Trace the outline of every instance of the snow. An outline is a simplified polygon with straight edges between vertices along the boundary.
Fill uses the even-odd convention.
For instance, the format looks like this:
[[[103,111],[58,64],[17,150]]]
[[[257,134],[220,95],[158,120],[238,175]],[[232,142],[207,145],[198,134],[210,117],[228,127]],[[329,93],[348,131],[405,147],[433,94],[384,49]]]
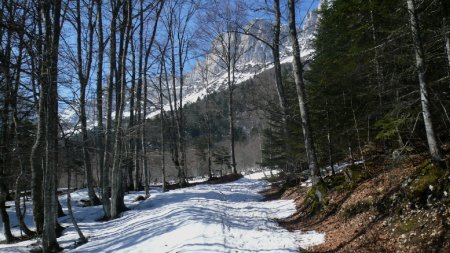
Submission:
[[[305,232],[298,231],[290,232],[279,226],[274,219],[286,218],[296,211],[293,200],[262,201],[263,197],[258,192],[270,186],[267,181],[253,179],[263,176],[259,173],[248,176],[232,183],[212,185],[204,184],[193,187],[175,190],[164,193],[160,192],[160,188],[153,187],[151,191],[151,197],[143,202],[133,202],[138,195],[143,195],[143,192],[132,192],[125,197],[125,203],[130,209],[119,218],[111,221],[101,222],[95,221],[103,215],[102,206],[81,208],[78,204],[78,200],[87,198],[87,190],[80,190],[72,193],[74,213],[84,234],[89,238],[89,242],[77,248],[72,248],[77,236],[68,216],[59,219],[60,223],[67,228],[58,240],[61,246],[66,248],[67,252],[224,252],[298,252],[299,246],[304,248],[324,242],[324,235],[313,231]],[[31,244],[36,243],[37,240],[8,245],[0,245],[0,252],[29,252]],[[66,213],[66,196],[60,196],[60,200]],[[27,210],[27,223],[31,222],[31,206]],[[17,223],[11,207],[9,213],[13,223]],[[18,235],[18,228],[14,227],[14,233]]]
[[[335,173],[341,173],[344,169],[353,164],[358,165],[363,164],[364,162],[363,160],[359,160],[361,161],[349,162],[339,163],[334,165],[334,169]],[[329,166],[328,165],[325,169],[324,174],[327,175],[331,175],[331,167]]]
[[[278,170],[272,170],[272,172],[269,171],[271,170],[264,170],[262,171],[254,172],[254,173],[247,175],[244,177],[251,179],[265,179],[271,177],[271,172],[273,176],[277,176],[278,175],[280,171]]]

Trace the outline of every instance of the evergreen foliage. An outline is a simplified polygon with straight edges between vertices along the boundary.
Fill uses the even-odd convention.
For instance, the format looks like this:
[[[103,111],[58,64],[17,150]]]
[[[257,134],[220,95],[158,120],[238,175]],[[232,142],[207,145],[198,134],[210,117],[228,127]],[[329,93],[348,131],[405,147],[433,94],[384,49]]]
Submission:
[[[403,140],[408,140],[420,151],[424,147],[423,123],[417,115],[421,112],[417,76],[415,72],[414,55],[408,23],[408,15],[404,1],[398,0],[393,1],[379,0],[364,1],[356,0],[337,0],[321,9],[319,26],[314,43],[315,53],[307,75],[310,85],[311,101],[315,114],[316,129],[324,129],[323,119],[326,118],[326,112],[330,113],[330,126],[333,139],[333,148],[339,153],[345,153],[348,147],[358,149],[358,143],[345,143],[351,140],[361,140],[361,145],[376,142],[385,151],[401,147],[405,144]],[[427,72],[431,85],[433,105],[438,121],[436,122],[441,141],[449,140],[445,130],[449,128],[443,109],[450,107],[448,93],[448,71],[445,64],[445,49],[443,41],[441,22],[442,17],[437,14],[440,8],[437,2],[423,1],[419,9],[419,17],[423,26],[425,47],[428,67]],[[324,131],[318,137],[325,138]],[[396,138],[401,141],[388,141]]]
[[[389,154],[396,149],[419,152],[426,151],[426,139],[421,112],[419,89],[415,65],[415,59],[405,1],[399,0],[336,0],[324,2],[319,11],[320,20],[313,44],[315,51],[305,70],[313,127],[315,131],[319,163],[322,167],[332,166],[335,161],[364,159],[365,146],[374,146],[379,152]],[[439,1],[421,1],[417,8],[423,37],[427,68],[427,76],[430,81],[432,107],[436,121],[436,131],[441,144],[449,140],[450,125],[447,108],[450,108],[450,97],[448,92],[450,79],[443,33],[441,7]],[[298,162],[305,159],[304,150],[295,146],[302,141],[301,124],[296,120],[298,116],[296,106],[291,103],[290,112],[290,137],[288,141],[293,153],[287,156],[282,144],[279,109],[274,106],[266,110],[267,126],[264,132],[263,165],[271,167],[283,167],[287,159]],[[283,78],[289,80],[289,75],[285,72]],[[287,94],[294,94],[291,89]]]

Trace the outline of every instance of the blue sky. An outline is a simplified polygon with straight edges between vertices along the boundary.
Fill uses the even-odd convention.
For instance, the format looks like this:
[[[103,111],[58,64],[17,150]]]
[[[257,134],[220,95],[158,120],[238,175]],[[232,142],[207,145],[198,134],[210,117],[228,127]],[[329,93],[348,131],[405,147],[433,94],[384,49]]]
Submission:
[[[308,11],[309,10],[311,10],[316,9],[319,3],[319,0],[297,0],[297,21],[298,25],[300,25],[304,17]],[[283,20],[282,21],[283,23],[287,23],[288,14],[287,11],[287,0],[281,0],[280,2],[282,15]],[[253,13],[254,18],[268,18],[263,15],[264,16],[261,16],[262,14]],[[263,3],[266,1],[262,0],[253,0],[252,3],[255,4]],[[272,4],[270,0],[268,4]],[[250,13],[249,12],[250,16],[252,16],[252,13]]]
[[[319,3],[319,0],[298,0],[297,3],[297,25],[301,26],[303,20],[306,13],[310,10],[316,9]],[[77,81],[72,79],[77,77],[71,75],[75,73],[72,66],[64,65],[64,61],[60,61],[60,66],[65,70],[60,77],[61,79],[65,79],[69,78],[73,80],[72,87],[77,91]],[[249,11],[249,20],[252,20],[256,18],[263,18],[268,20],[272,20],[273,18],[271,14],[261,12],[257,12],[257,13]],[[69,32],[72,29],[70,24],[67,21],[64,26],[66,33],[66,40],[69,44],[73,44],[75,47],[75,38],[70,35],[74,33]],[[282,19],[282,23],[286,24],[288,16],[287,7],[287,0],[282,0],[280,4],[281,4]],[[91,75],[90,85],[88,93],[88,97],[93,96],[93,92],[95,80],[95,69],[91,70],[92,77]],[[69,88],[61,87],[59,91],[61,96],[65,97],[70,99],[73,95]],[[257,4],[264,3],[266,0],[246,0],[248,4]],[[192,59],[186,67],[186,71],[188,72],[198,59]],[[107,76],[107,70],[109,59],[107,59],[107,55],[105,55],[104,63],[105,69],[104,75]],[[109,20],[104,20],[104,24],[108,24]],[[158,29],[163,29],[161,24]],[[270,5],[272,1],[268,1]],[[95,68],[95,60],[93,68]],[[269,6],[270,9],[273,6]],[[62,106],[63,108],[66,106]]]
[[[245,4],[249,9],[246,14],[247,16],[246,18],[247,22],[257,19],[261,19],[268,20],[270,23],[274,19],[273,14],[266,11],[255,11],[250,9],[260,8],[265,5],[266,0],[246,0]],[[305,16],[308,12],[312,10],[317,9],[320,0],[297,0],[297,12],[296,16],[297,22],[297,26],[301,27]],[[287,10],[288,0],[281,0],[280,4],[282,19],[281,23],[287,25],[288,21],[288,8]],[[197,55],[198,58],[189,61],[185,69],[187,72],[194,67],[197,61],[201,61],[202,57]],[[209,47],[210,41],[205,43],[200,47]],[[272,1],[267,1],[269,5],[268,8],[271,9],[272,7]],[[212,0],[206,0],[208,4]],[[211,42],[213,39],[211,37]]]

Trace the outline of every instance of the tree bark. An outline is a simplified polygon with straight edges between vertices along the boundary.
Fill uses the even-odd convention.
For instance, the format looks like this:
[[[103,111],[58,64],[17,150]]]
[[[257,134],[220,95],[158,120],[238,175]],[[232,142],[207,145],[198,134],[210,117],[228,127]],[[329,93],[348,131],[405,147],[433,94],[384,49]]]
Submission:
[[[11,103],[13,99],[13,80],[10,68],[12,44],[12,32],[9,28],[6,34],[5,59],[5,64],[1,70],[4,74],[4,96],[3,98],[4,102],[0,112],[1,122],[1,134],[2,134],[0,142],[0,213],[2,220],[5,238],[8,243],[12,242],[14,238],[11,232],[10,220],[6,208],[5,202],[9,194],[8,183],[8,170],[11,166],[11,153],[10,138],[11,130],[9,127],[9,119]],[[14,14],[10,13],[11,17]]]
[[[71,193],[70,195],[71,187],[70,185],[71,181],[71,170],[69,165],[67,168],[67,204],[69,215],[76,231],[79,237],[78,242],[77,240],[77,245],[83,244],[87,242],[86,238],[79,227],[77,222],[73,214],[73,212],[71,202]],[[67,139],[66,138],[65,143],[66,153],[68,148],[67,142]],[[70,154],[66,154],[67,158]]]
[[[236,64],[238,56],[237,47],[238,47],[236,39],[236,32],[227,32],[227,41],[226,46],[227,50],[226,54],[227,60],[227,80],[229,96],[228,99],[228,109],[230,141],[231,173],[233,174],[237,174],[237,166],[235,156],[235,136],[234,117],[233,94],[235,86],[235,76]]]
[[[134,112],[135,111],[136,93],[136,51],[135,44],[133,40],[131,40],[131,87],[129,92],[130,94],[129,123],[128,127],[130,151],[132,158],[132,166],[129,166],[128,170],[129,178],[128,182],[127,189],[138,191],[140,186],[139,183],[139,172],[138,149],[138,137],[137,129],[133,129],[136,124],[136,120]],[[143,56],[139,55],[139,59]],[[140,78],[139,75],[138,73],[138,78]]]
[[[295,10],[295,0],[289,0],[288,4],[289,6],[289,24],[290,38],[292,42],[293,54],[294,59],[293,62],[293,69],[299,104],[300,112],[301,116],[303,133],[304,137],[306,152],[311,176],[312,184],[315,185],[321,180],[321,176],[317,161],[316,152],[314,142],[312,129],[310,123],[309,109],[307,101],[304,79],[303,78],[303,67],[300,56],[300,48],[298,40],[296,25]]]
[[[144,177],[144,188],[147,197],[149,193],[148,190],[148,185],[147,172],[145,167],[143,167],[144,161],[142,150],[142,131],[143,127],[142,110],[142,98],[143,80],[145,79],[143,70],[144,58],[144,20],[144,11],[143,0],[139,0],[139,49],[138,55],[139,59],[138,64],[138,79],[136,91],[136,103],[137,125],[139,126],[137,130],[138,134],[135,143],[135,173],[136,175],[134,184],[135,186],[135,190],[137,189],[137,185],[140,184],[138,176],[139,171],[138,167],[140,163],[143,171]]]
[[[46,168],[44,172],[44,221],[42,242],[43,248],[43,252],[56,252],[60,250],[56,237],[56,228],[57,224],[56,219],[57,215],[56,182],[56,177],[58,165],[58,72],[58,58],[60,31],[61,1],[53,1],[47,0],[41,2],[42,5],[41,10],[44,23],[46,46],[44,52],[45,65],[43,66],[42,81],[47,83],[48,87],[47,97],[39,97],[47,100],[47,111],[46,115],[47,119],[46,138]]]
[[[211,119],[209,111],[207,113],[206,111],[207,122],[208,134],[207,139],[207,143],[208,161],[207,159],[208,165],[208,175],[209,179],[212,179],[213,176],[212,171],[212,136]],[[208,107],[209,108],[211,108],[209,104],[210,99],[208,96],[206,99]]]
[[[165,145],[164,130],[165,132],[164,115],[163,86],[162,87],[163,79],[163,73],[165,61],[165,53],[167,46],[167,44],[161,52],[160,70],[159,77],[159,91],[160,113],[160,130],[161,152],[161,164],[162,180],[161,178],[162,184],[162,191],[165,192],[166,190],[166,180],[165,159]]]
[[[21,180],[25,176],[26,172],[22,159],[21,146],[19,143],[19,135],[18,131],[19,125],[19,121],[17,105],[17,99],[19,91],[21,73],[22,71],[21,69],[23,53],[24,45],[24,36],[22,32],[19,36],[19,54],[17,62],[17,67],[15,77],[15,86],[13,92],[11,107],[13,111],[13,121],[12,128],[13,138],[12,142],[14,143],[15,156],[17,157],[20,169],[20,173],[17,177],[15,184],[15,208],[16,214],[19,224],[20,229],[29,237],[35,236],[37,234],[30,230],[26,224],[24,220],[24,216],[20,210]],[[25,11],[23,18],[23,25],[25,22]]]
[[[102,0],[96,0],[97,14],[97,18],[98,50],[97,69],[96,92],[97,121],[97,151],[98,169],[100,172],[100,179],[102,191],[102,199],[104,195],[103,191],[104,177],[104,158],[105,146],[104,137],[105,139],[103,120],[103,91],[102,87],[103,77],[103,66],[104,48],[103,27],[102,4]]]
[[[162,68],[163,70],[162,64],[164,64],[164,57],[162,57],[161,65],[160,69],[159,82],[159,90],[160,110],[160,129],[161,153],[161,157],[162,185],[162,191],[165,192],[166,190],[166,181],[165,160],[165,148],[164,127],[164,106],[163,99],[162,78]]]
[[[326,98],[326,112],[327,128],[328,154],[328,160],[332,173],[332,175],[335,175],[334,165],[333,154],[333,147],[331,135],[331,122],[329,112],[328,100]]]
[[[384,90],[383,83],[383,75],[381,66],[379,62],[379,49],[376,47],[374,50],[374,57],[373,59],[376,76],[376,79],[378,87],[378,97],[380,109],[382,108],[383,102],[383,94]],[[377,45],[378,40],[376,31],[374,15],[372,10],[370,10],[370,20],[371,24],[370,24],[372,36],[372,38],[374,45]]]
[[[43,155],[42,151],[45,145],[46,107],[46,103],[45,99],[47,92],[46,84],[43,80],[39,80],[39,91],[38,120],[35,143],[32,147],[30,157],[30,166],[32,174],[32,181],[31,185],[32,189],[33,216],[37,234],[42,234],[43,230],[44,217],[43,188]]]
[[[113,101],[114,85],[114,81],[118,82],[116,71],[117,73],[116,64],[116,37],[117,21],[121,5],[121,4],[116,1],[110,1],[111,7],[112,16],[110,26],[110,30],[109,69],[109,77],[107,91],[107,116],[105,139],[105,148],[103,160],[104,168],[102,182],[102,195],[103,209],[105,214],[105,218],[110,219],[111,217],[111,181],[110,168],[111,164],[110,162],[112,150],[112,138],[113,140],[112,131],[113,126],[112,115]]]
[[[230,143],[231,169],[231,173],[233,174],[237,174],[237,169],[235,155],[235,141],[234,120],[234,114],[233,99],[234,85],[231,80],[230,75],[232,70],[228,71],[228,85],[229,95],[228,99],[229,123]]]
[[[122,139],[123,131],[122,127],[123,113],[125,105],[126,73],[126,62],[131,30],[132,5],[131,0],[128,0],[125,5],[123,11],[124,23],[125,27],[121,32],[126,34],[122,34],[125,38],[122,49],[120,49],[121,53],[119,56],[119,68],[120,72],[119,77],[119,83],[120,87],[118,97],[116,93],[118,108],[118,112],[116,112],[115,140],[114,145],[114,153],[112,173],[111,198],[111,219],[118,218],[120,213],[126,209],[123,197],[124,197],[123,172],[121,167],[122,161],[122,149],[123,141]]]
[[[280,57],[280,48],[279,50],[280,42],[281,18],[280,5],[279,0],[274,0],[274,4],[273,8],[275,16],[275,23],[273,29],[274,36],[271,49],[273,57],[276,82],[277,93],[279,100],[279,104],[281,111],[281,117],[283,128],[283,135],[285,142],[285,148],[287,163],[288,168],[290,163],[289,161],[290,147],[288,143],[289,137],[289,133],[287,120],[288,110],[288,104],[286,99],[285,90],[283,85],[281,68]]]
[[[176,45],[174,36],[176,27],[175,23],[174,12],[175,7],[172,7],[169,19],[169,36],[171,59],[171,69],[172,87],[173,109],[171,112],[175,129],[173,132],[175,141],[173,153],[173,160],[174,164],[178,171],[179,184],[181,187],[187,184],[186,177],[183,167],[181,163],[180,153],[182,153],[181,128],[181,124],[179,116],[179,108],[178,104],[182,101],[178,101],[178,97],[176,87],[176,58],[175,49]]]
[[[430,99],[429,93],[428,89],[429,89],[426,77],[425,55],[421,38],[420,27],[415,4],[415,0],[406,0],[410,19],[410,25],[414,48],[419,82],[421,99],[422,111],[427,139],[429,151],[433,161],[436,165],[440,166],[444,166],[443,158],[441,150],[437,140],[433,124]]]
[[[94,25],[92,20],[93,14],[93,3],[91,0],[88,9],[88,45],[86,59],[85,58],[86,65],[84,70],[83,65],[82,36],[81,9],[81,0],[77,0],[76,5],[76,13],[77,49],[77,69],[80,86],[80,117],[82,137],[83,154],[85,170],[85,175],[88,191],[89,200],[91,205],[98,205],[101,203],[96,194],[93,185],[93,179],[91,161],[89,152],[87,128],[86,103],[86,89],[88,84],[92,62],[93,46]]]
[[[442,11],[443,21],[443,33],[445,41],[446,50],[448,63],[450,69],[450,20],[449,13],[450,5],[448,2],[448,0],[441,0]]]
[[[150,54],[152,48],[154,43],[158,25],[160,16],[164,5],[164,1],[159,1],[159,7],[157,10],[155,20],[151,37],[147,48],[145,54],[144,65],[144,69],[140,71],[140,81],[144,83],[141,85],[143,89],[143,108],[141,128],[141,149],[142,169],[144,173],[144,185],[145,191],[147,198],[149,195],[149,184],[150,178],[149,171],[147,167],[146,150],[146,133],[145,129],[147,114],[148,85],[146,72],[148,67],[148,62]],[[141,21],[141,25],[143,25],[143,12],[140,19]],[[143,41],[141,41],[141,47],[140,51],[143,50]],[[141,0],[141,9],[143,9],[142,2]],[[143,38],[143,34],[141,38]],[[141,69],[141,65],[139,68]],[[143,31],[140,32],[143,33]]]

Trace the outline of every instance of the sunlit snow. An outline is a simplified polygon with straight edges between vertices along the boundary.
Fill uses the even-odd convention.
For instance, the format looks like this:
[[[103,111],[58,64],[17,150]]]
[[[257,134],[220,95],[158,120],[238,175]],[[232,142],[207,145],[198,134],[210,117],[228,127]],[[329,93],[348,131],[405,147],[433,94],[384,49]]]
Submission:
[[[253,179],[264,175],[260,173],[228,184],[203,185],[161,193],[158,188],[153,188],[150,198],[140,203],[132,201],[143,192],[134,192],[126,195],[125,202],[131,210],[124,213],[121,218],[112,221],[102,222],[94,221],[103,215],[102,206],[82,208],[78,206],[78,200],[88,197],[85,190],[76,191],[72,195],[75,215],[83,232],[89,239],[88,243],[75,249],[73,245],[77,236],[68,216],[59,219],[61,224],[68,228],[58,240],[61,246],[66,248],[68,252],[223,252],[298,252],[299,247],[306,247],[324,242],[324,235],[313,231],[307,232],[290,232],[278,225],[274,219],[287,217],[295,212],[294,202],[290,200],[264,201],[262,196],[258,192],[270,186],[267,181]],[[7,245],[0,245],[0,251],[7,252],[26,252],[30,250],[29,245],[37,241],[28,241],[19,244]],[[8,210],[12,219],[15,235],[19,234],[13,206]],[[60,200],[66,212],[66,197],[61,195]],[[31,207],[28,207],[27,223],[31,223]]]

